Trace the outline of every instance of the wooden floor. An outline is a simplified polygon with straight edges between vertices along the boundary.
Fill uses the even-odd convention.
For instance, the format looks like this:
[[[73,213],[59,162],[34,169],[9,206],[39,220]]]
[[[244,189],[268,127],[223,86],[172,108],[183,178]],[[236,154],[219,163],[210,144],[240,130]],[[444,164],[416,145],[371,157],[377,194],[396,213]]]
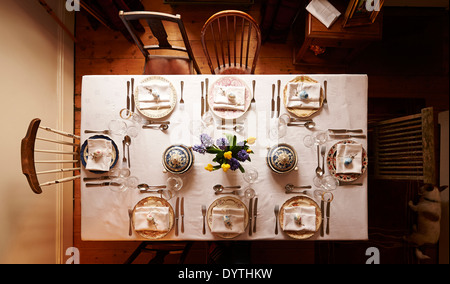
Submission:
[[[286,43],[265,43],[262,47],[256,73],[267,74],[360,73],[369,74],[369,118],[377,119],[411,113],[425,106],[433,106],[437,110],[448,110],[449,101],[448,80],[448,13],[433,9],[425,10],[385,8],[385,28],[383,41],[371,46],[346,69],[331,69],[326,66],[314,69],[294,66],[292,60],[294,42],[292,35]],[[101,26],[95,31],[90,25],[83,12],[77,13],[76,32],[77,40],[75,62],[75,129],[79,134],[80,122],[80,104],[82,75],[105,75],[142,74],[144,60],[139,50],[119,33]],[[308,242],[276,242],[263,241],[251,243],[252,263],[364,263],[366,258],[363,248],[367,248],[368,243]],[[75,185],[74,233],[74,246],[80,249],[81,263],[123,263],[137,246],[139,242],[89,242],[81,241],[80,232],[81,222],[80,185],[78,181]],[[209,16],[216,12],[230,7],[207,6],[181,6],[173,7],[163,4],[163,0],[142,0],[143,5],[149,10],[182,15],[193,50],[202,73],[209,74],[206,59],[201,48],[200,29]],[[389,262],[396,263],[408,263],[410,249],[399,241],[399,236],[409,231],[407,225],[400,217],[401,226],[378,231],[370,236],[376,239],[378,235],[391,236],[387,245],[381,239],[374,244],[388,248]],[[206,242],[196,242],[186,260],[187,263],[206,263]],[[389,197],[389,188],[370,179],[369,194],[373,201]],[[375,224],[378,229],[383,229],[382,217],[379,212],[370,211],[369,216],[369,226]],[[255,5],[247,11],[259,22],[261,17],[259,0]],[[411,188],[411,184],[394,184],[396,192],[403,192],[397,188],[404,186],[405,195]],[[403,215],[406,210],[406,201],[402,200],[398,207]],[[380,187],[384,188],[383,192],[375,191]],[[357,255],[347,253],[356,251]],[[375,209],[369,205],[369,210]],[[146,259],[139,259],[140,263]]]

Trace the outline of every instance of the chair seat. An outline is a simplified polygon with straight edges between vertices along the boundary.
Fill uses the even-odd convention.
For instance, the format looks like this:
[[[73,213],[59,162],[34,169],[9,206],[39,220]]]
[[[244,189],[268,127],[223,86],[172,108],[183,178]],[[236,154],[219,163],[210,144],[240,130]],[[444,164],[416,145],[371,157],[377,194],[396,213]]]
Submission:
[[[220,70],[219,68],[215,68],[214,73],[217,74],[223,75],[228,74],[252,74],[250,68],[245,68],[243,65],[242,67],[236,66],[230,66],[227,64],[220,66]]]
[[[164,74],[171,74],[179,75],[187,74],[193,74],[193,68],[192,61],[187,58],[179,57],[171,57],[155,56],[151,56],[147,61],[145,65],[144,73],[145,75]]]

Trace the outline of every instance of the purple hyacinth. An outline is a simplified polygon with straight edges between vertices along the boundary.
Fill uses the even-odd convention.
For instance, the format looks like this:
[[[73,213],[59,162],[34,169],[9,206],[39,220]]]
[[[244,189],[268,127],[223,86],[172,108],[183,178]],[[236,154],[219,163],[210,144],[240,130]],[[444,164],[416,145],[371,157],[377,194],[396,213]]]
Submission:
[[[237,154],[237,156],[238,160],[243,162],[247,160],[249,158],[249,154],[245,151],[247,150],[242,149],[244,150],[240,150]]]
[[[201,154],[205,154],[206,150],[205,146],[203,144],[201,145],[194,145],[192,149],[197,152]]]
[[[237,159],[233,158],[232,157],[229,161],[230,167],[230,169],[234,171],[238,169],[240,165],[239,161]]]
[[[202,144],[203,145],[207,148],[212,146],[213,144],[212,138],[207,134],[201,134],[200,136],[200,140]]]
[[[218,139],[217,139],[216,143],[218,147],[222,150],[226,150],[229,145],[229,141],[225,138],[220,138]]]

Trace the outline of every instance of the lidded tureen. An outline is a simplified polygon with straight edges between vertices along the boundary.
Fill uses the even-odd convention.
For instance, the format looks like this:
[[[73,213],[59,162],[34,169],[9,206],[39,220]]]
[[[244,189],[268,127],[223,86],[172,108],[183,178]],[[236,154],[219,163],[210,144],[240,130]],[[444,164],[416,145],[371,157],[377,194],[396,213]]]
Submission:
[[[184,145],[172,145],[165,150],[163,154],[163,165],[166,171],[175,174],[182,174],[190,170],[192,166],[194,161],[194,157],[191,149]]]
[[[269,168],[276,173],[282,174],[290,172],[297,169],[297,165],[298,159],[297,154],[294,148],[287,144],[279,144],[270,148],[266,158]]]

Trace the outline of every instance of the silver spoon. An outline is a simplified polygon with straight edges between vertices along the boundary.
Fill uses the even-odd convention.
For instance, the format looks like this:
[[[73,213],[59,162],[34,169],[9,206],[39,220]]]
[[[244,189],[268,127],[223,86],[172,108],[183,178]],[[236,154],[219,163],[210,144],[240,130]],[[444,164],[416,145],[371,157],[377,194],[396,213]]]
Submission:
[[[147,184],[140,184],[136,187],[142,192],[156,192],[160,193],[162,190],[162,189],[166,188],[166,185],[156,186],[150,186]]]
[[[320,177],[322,176],[324,172],[322,168],[320,166],[320,149],[318,144],[317,146],[317,153],[318,165],[315,171],[317,176]]]
[[[166,131],[169,127],[169,125],[167,124],[160,124],[159,126],[155,125],[145,125],[141,128],[148,129],[158,129],[162,131]]]
[[[213,188],[216,193],[216,194],[220,194],[225,189],[232,188],[236,188],[238,189],[242,187],[240,186],[228,186],[224,187],[224,186],[220,184],[215,184]]]
[[[311,121],[308,121],[303,124],[289,123],[288,122],[287,126],[303,126],[307,128],[307,129],[311,129],[315,127],[315,122]]]
[[[300,188],[311,189],[312,187],[311,185],[305,186],[295,186],[292,184],[287,184],[285,187],[285,192],[288,193],[294,193],[293,190],[296,188]],[[305,193],[305,191],[301,192],[299,193]],[[294,192],[296,193],[298,192]]]
[[[239,133],[243,131],[244,131],[245,127],[242,125],[238,124],[231,128],[233,130],[237,133]],[[230,129],[229,127],[223,126],[219,126],[218,129]]]
[[[129,147],[131,143],[131,137],[127,135],[124,137],[124,141],[127,146],[127,150],[128,162],[128,166],[130,169],[130,158]]]

